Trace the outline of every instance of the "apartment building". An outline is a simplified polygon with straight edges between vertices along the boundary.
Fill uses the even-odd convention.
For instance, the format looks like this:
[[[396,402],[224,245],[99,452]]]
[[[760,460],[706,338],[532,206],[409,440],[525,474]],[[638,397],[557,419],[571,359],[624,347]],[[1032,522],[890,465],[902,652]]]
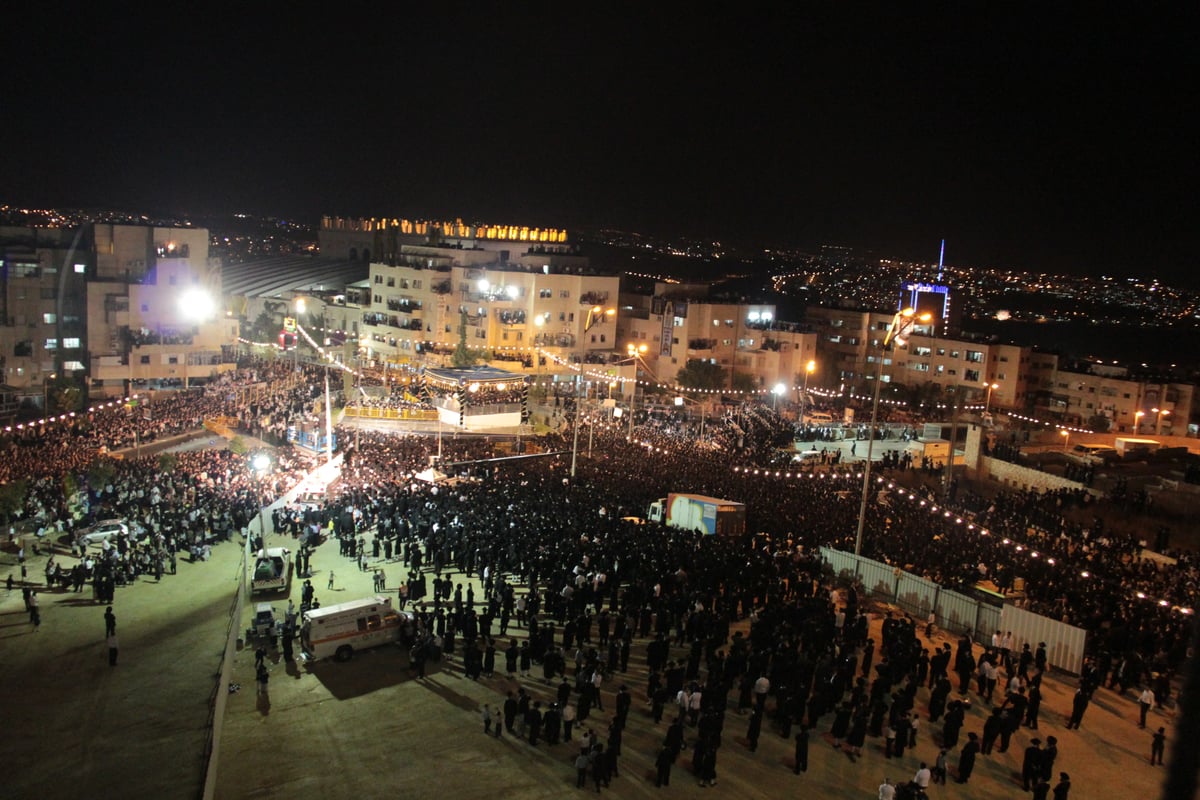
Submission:
[[[114,396],[130,388],[182,388],[235,368],[238,322],[226,313],[222,299],[220,263],[208,256],[208,230],[196,228],[166,228],[96,223],[92,227],[94,269],[87,280],[87,320],[90,393]]]
[[[651,294],[623,293],[620,298],[618,321],[618,350],[624,353],[631,344],[637,349],[656,382],[673,385],[679,372],[691,360],[707,361],[724,369],[731,386],[735,372],[748,376],[755,388],[768,389],[781,382],[789,387],[801,386],[805,379],[807,362],[816,358],[816,335],[800,326],[777,321],[775,305],[714,302],[707,298],[707,284],[689,285],[657,282]]]

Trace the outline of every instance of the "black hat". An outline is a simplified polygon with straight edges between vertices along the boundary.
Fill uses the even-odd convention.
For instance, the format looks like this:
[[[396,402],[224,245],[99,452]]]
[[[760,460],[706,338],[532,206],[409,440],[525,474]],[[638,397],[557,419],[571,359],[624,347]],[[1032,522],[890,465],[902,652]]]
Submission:
[[[1039,745],[1041,744],[1041,740],[1037,738],[1035,738],[1031,740],[1031,745]]]
[[[1060,775],[1060,779],[1064,781],[1068,781],[1071,779],[1070,778],[1069,774],[1065,772],[1061,772]]]

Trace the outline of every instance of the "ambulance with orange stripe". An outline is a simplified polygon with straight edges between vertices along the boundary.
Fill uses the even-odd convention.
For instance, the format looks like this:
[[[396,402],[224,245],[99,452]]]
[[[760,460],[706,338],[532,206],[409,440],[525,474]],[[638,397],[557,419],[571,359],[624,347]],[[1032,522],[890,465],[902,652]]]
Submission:
[[[310,610],[304,614],[300,631],[300,637],[303,651],[310,660],[319,660],[332,657],[339,661],[347,661],[359,650],[402,641],[413,634],[414,615],[393,609],[390,598],[379,596],[351,601]]]

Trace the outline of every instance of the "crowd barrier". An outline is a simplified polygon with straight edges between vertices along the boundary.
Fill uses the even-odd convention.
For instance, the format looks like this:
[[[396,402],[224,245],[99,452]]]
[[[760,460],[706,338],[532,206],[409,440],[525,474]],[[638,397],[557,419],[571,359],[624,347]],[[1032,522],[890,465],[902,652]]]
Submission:
[[[969,633],[976,642],[989,644],[995,631],[1012,632],[1015,649],[1019,652],[1027,642],[1034,651],[1041,642],[1046,643],[1049,663],[1055,668],[1076,675],[1081,673],[1086,643],[1086,630],[1030,612],[1008,603],[998,606],[968,595],[946,589],[928,579],[908,573],[896,567],[847,552],[821,547],[820,555],[837,576],[860,583],[869,596],[894,604],[923,622],[934,611],[937,626],[955,633]]]
[[[436,421],[437,414],[436,410],[361,406],[352,406],[345,406],[345,416],[370,419],[407,420],[428,421]]]
[[[232,439],[235,435],[234,428],[236,428],[237,420],[231,417],[214,417],[204,419],[203,427],[213,433],[228,439]]]

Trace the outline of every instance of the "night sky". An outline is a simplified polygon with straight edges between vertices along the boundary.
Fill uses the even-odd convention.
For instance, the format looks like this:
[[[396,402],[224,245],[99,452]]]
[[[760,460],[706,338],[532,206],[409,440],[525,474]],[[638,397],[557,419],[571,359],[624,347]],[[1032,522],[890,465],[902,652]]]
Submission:
[[[321,214],[445,218],[571,228],[600,226],[768,246],[855,245],[889,256],[933,261],[944,236],[948,263],[1084,273],[1149,274],[1189,284],[1198,241],[1195,218],[1197,49],[1184,19],[1132,17],[1090,4],[1078,18],[1044,4],[990,6],[831,4],[832,9],[758,5],[587,4],[595,13],[570,10],[575,4],[449,5],[386,4],[327,6],[319,15],[297,16],[303,6],[193,6],[186,16],[129,16],[115,8],[6,10],[0,151],[0,203],[201,214],[243,211],[317,221]]]

